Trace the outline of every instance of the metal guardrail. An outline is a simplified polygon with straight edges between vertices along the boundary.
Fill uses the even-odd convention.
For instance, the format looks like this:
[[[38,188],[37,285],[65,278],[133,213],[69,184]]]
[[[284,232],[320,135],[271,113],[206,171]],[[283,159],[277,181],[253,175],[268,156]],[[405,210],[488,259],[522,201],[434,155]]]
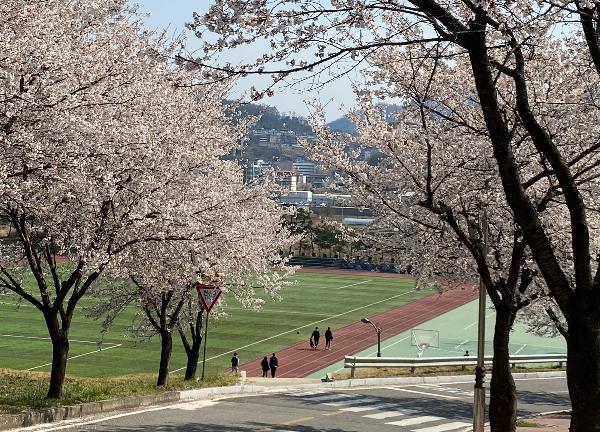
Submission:
[[[411,368],[411,372],[420,367],[466,366],[476,366],[477,362],[476,357],[465,356],[449,357],[415,358],[389,357],[365,357],[345,356],[344,363],[344,368],[351,368],[351,377],[354,378],[356,368],[381,368],[388,367],[401,368]],[[538,355],[514,355],[510,356],[510,362],[513,368],[517,364],[540,363],[557,363],[561,368],[567,360],[567,354],[540,354]],[[492,364],[493,356],[485,356],[485,364]]]

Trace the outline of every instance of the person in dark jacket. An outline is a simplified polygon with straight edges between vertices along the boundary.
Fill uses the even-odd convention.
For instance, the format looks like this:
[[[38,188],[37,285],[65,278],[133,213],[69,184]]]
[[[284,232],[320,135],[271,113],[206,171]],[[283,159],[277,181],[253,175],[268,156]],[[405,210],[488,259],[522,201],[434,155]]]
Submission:
[[[269,361],[269,365],[271,373],[271,377],[274,378],[278,367],[278,360],[274,352],[272,355],[272,356]]]
[[[325,349],[328,350],[330,349],[331,340],[333,339],[332,331],[331,331],[330,327],[328,327],[325,333]]]
[[[231,372],[236,374],[238,373],[239,359],[237,356],[237,355],[236,351],[231,359]]]
[[[268,372],[270,368],[269,361],[267,357],[265,356],[261,362],[262,373],[262,377],[267,377]]]
[[[315,330],[313,331],[311,336],[313,340],[315,350],[317,350],[320,337],[320,333],[317,326],[316,328],[315,326]]]

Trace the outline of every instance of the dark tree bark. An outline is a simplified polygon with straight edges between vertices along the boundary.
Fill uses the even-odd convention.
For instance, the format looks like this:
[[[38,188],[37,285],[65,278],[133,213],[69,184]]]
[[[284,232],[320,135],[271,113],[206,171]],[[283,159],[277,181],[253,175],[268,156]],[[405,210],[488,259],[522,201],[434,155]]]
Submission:
[[[202,319],[203,315],[201,310],[196,315],[195,322],[190,324],[190,332],[192,343],[190,344],[185,332],[180,325],[178,328],[179,333],[187,355],[187,362],[184,380],[190,380],[195,378],[198,364],[202,340]]]
[[[53,347],[51,376],[47,398],[62,398],[69,350],[69,330],[77,305],[81,299],[104,270],[105,265],[101,265],[94,271],[84,276],[85,261],[79,260],[76,264],[75,268],[64,277],[58,270],[54,252],[55,246],[52,239],[37,238],[37,233],[31,231],[26,214],[16,210],[5,213],[17,233],[26,261],[35,281],[39,295],[39,299],[22,286],[18,279],[14,277],[11,271],[0,263],[0,286],[13,292],[36,307],[43,315]],[[102,210],[103,217],[107,216],[110,203],[104,203]]]
[[[491,428],[492,432],[514,432],[516,429],[516,416],[517,400],[515,383],[511,372],[509,358],[509,341],[514,315],[508,308],[502,307],[496,309],[496,315],[494,339],[493,344],[493,362],[492,377],[490,385],[490,394],[489,415]]]
[[[161,345],[161,353],[160,360],[158,377],[157,382],[157,386],[163,386],[168,383],[169,373],[169,369],[170,361],[172,350],[172,335],[170,331],[160,331]]]
[[[572,416],[570,428],[570,432],[600,432],[600,331],[597,318],[594,322],[581,315],[581,317],[570,320],[567,341],[567,368],[568,386],[572,407]]]
[[[59,399],[63,397],[63,389],[66,373],[66,369],[69,350],[68,329],[57,329],[54,325],[51,330],[49,325],[49,331],[53,349],[52,354],[52,367],[49,388],[47,396],[48,398]]]
[[[160,301],[155,302],[150,301],[142,305],[147,318],[150,323],[159,335],[161,340],[161,352],[157,382],[157,386],[162,386],[168,384],[170,358],[172,353],[172,332],[174,328],[178,323],[180,311],[184,304],[186,298],[182,298],[175,302],[173,301],[174,297],[174,291],[161,292]],[[143,290],[151,290],[151,288],[145,287],[133,276],[130,275],[130,278],[140,291],[140,297],[144,299]]]

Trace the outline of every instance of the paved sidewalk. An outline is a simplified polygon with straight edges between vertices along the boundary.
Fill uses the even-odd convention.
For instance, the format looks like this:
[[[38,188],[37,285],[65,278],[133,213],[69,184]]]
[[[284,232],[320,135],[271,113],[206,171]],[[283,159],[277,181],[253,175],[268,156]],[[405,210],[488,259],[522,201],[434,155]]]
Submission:
[[[516,428],[518,432],[569,432],[570,417],[570,413],[558,413],[556,414],[551,414],[544,416],[539,416],[528,419],[524,419],[540,425],[540,427],[522,427]]]

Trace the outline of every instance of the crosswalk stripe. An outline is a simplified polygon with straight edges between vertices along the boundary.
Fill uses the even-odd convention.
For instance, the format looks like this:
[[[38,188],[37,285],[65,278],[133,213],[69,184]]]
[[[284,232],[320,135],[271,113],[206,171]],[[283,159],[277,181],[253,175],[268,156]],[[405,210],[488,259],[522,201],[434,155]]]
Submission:
[[[352,412],[358,412],[371,411],[377,409],[376,407],[369,405],[365,406],[358,406],[341,408],[341,411]]]
[[[426,384],[422,385],[416,385],[413,387],[419,388],[437,391],[441,391],[446,392],[452,394],[469,396],[473,396],[473,392],[465,390],[459,388],[455,388],[444,386],[432,384]]]
[[[441,432],[454,431],[459,429],[464,430],[472,425],[470,423],[460,422],[453,422],[450,423],[434,426],[416,429],[412,429],[412,432]]]
[[[371,410],[378,410],[396,407],[397,405],[398,404],[388,403],[387,404],[377,405],[362,406],[352,407],[343,408],[340,410],[344,411],[355,412],[359,412]]]
[[[348,399],[340,401],[323,403],[325,404],[323,405],[334,406],[342,406],[361,405],[370,403],[377,402],[377,399],[369,398],[356,398],[358,399],[354,399],[348,400]]]
[[[414,413],[416,411],[401,410],[403,411],[394,410],[396,411],[386,411],[380,412],[375,414],[365,415],[363,417],[375,419],[383,419],[393,417],[401,416]]]
[[[400,426],[408,426],[442,420],[446,420],[442,417],[430,416],[420,416],[394,422],[389,422],[385,424]]]
[[[299,397],[303,397],[308,396],[321,394],[326,393],[323,391],[303,391],[305,392],[300,392],[291,394],[292,396]]]
[[[302,398],[306,401],[314,401],[318,402],[337,399],[342,399],[352,397],[356,397],[352,395],[342,394],[327,394],[323,396],[311,397]]]

